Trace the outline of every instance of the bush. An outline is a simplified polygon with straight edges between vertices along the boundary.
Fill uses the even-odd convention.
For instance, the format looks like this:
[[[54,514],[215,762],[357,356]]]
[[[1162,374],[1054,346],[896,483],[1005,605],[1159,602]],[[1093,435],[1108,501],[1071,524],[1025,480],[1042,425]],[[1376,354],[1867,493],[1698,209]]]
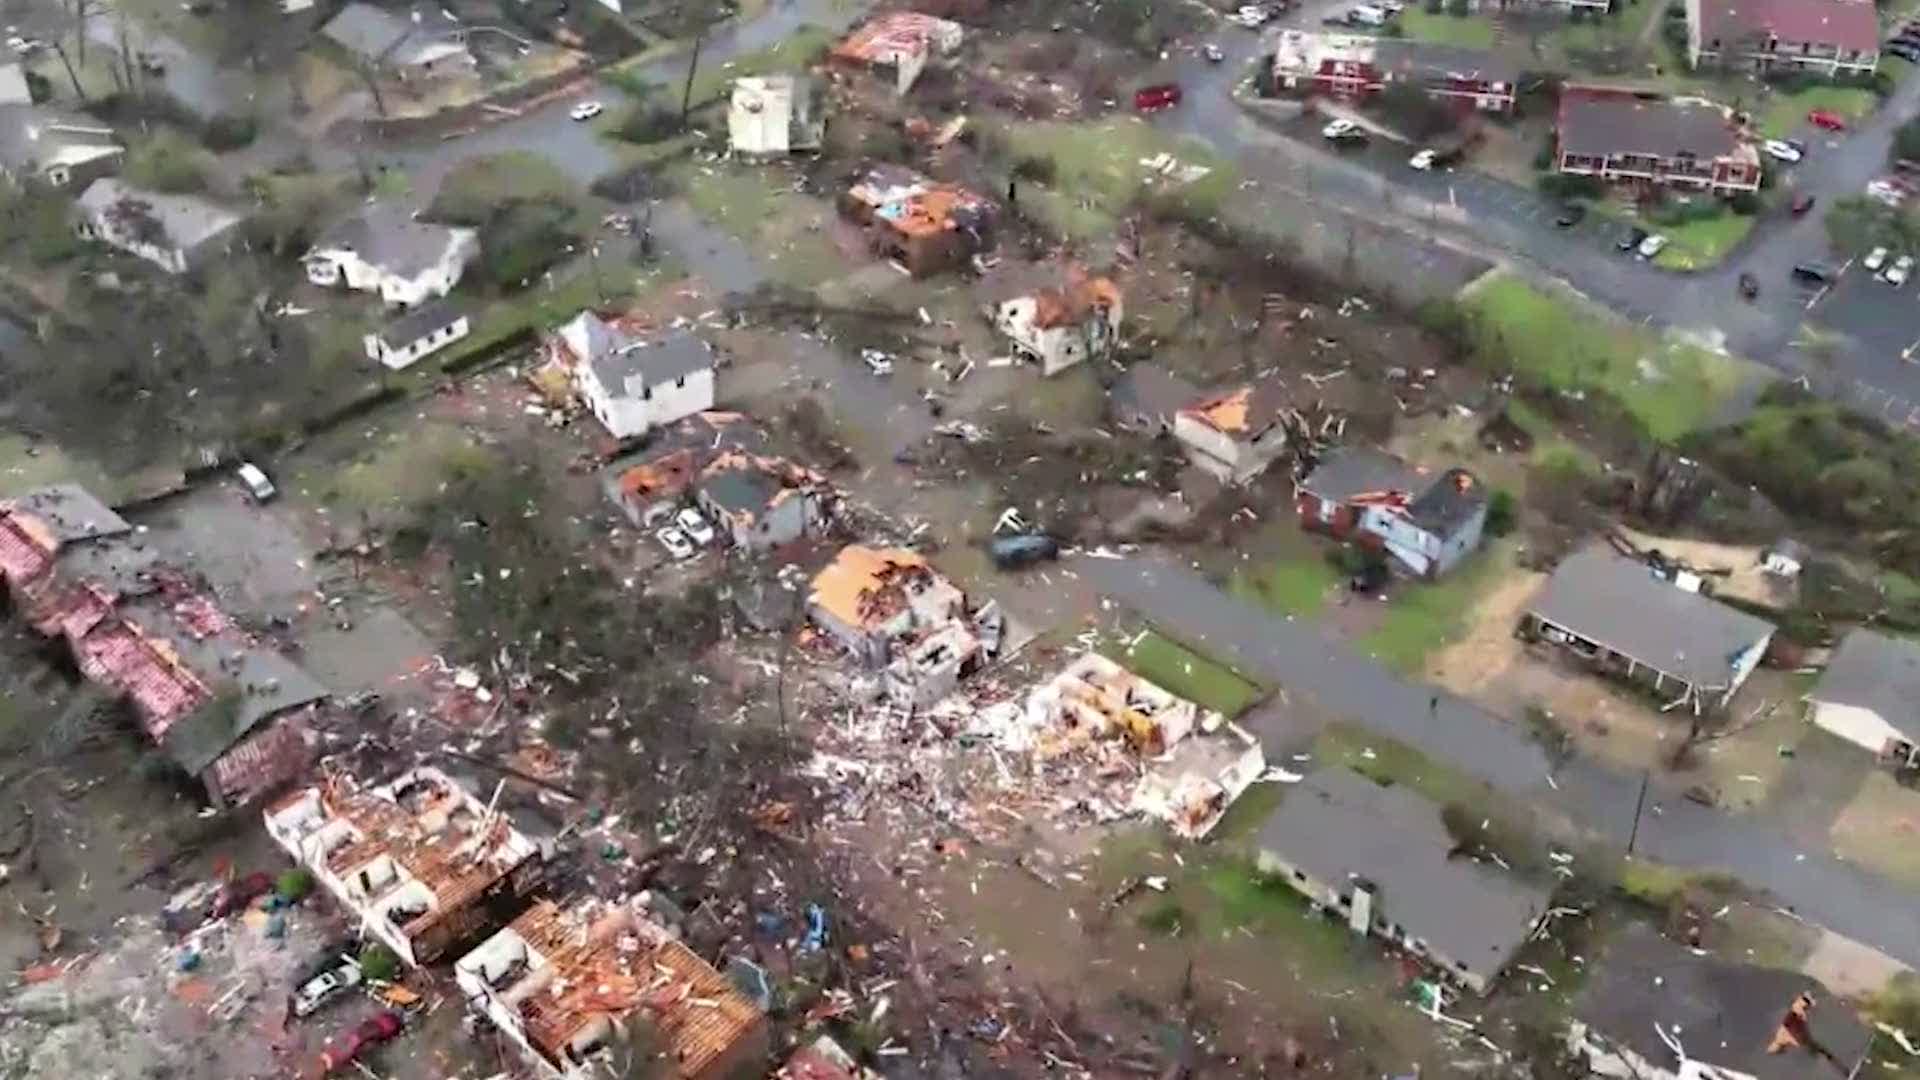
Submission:
[[[313,880],[311,873],[304,868],[294,868],[281,873],[276,880],[275,892],[287,903],[296,903],[302,899],[311,891]]]
[[[1892,150],[1895,157],[1905,159],[1920,160],[1920,116],[1905,122],[1896,130]]]
[[[1539,177],[1535,184],[1541,193],[1550,197],[1565,199],[1580,198],[1598,199],[1604,195],[1604,185],[1598,177],[1547,173]]]
[[[1757,194],[1750,192],[1738,192],[1728,200],[1728,207],[1733,213],[1744,216],[1753,216],[1759,213],[1763,207]]]
[[[1510,491],[1500,489],[1494,491],[1489,500],[1484,528],[1486,534],[1493,537],[1501,537],[1510,534],[1517,524],[1517,500]]]
[[[549,200],[516,200],[499,207],[480,228],[481,270],[485,279],[502,288],[520,287],[565,257],[581,237],[568,225],[573,214],[568,206]]]
[[[363,948],[358,958],[363,978],[371,982],[391,982],[399,972],[399,962],[397,956],[384,943],[372,942]]]
[[[664,141],[680,134],[684,129],[678,111],[657,105],[639,104],[630,109],[615,128],[615,135],[620,139],[640,145],[648,145]]]
[[[133,146],[127,154],[124,173],[129,183],[163,193],[189,193],[203,191],[208,184],[206,152],[174,130],[162,129],[146,140]]]
[[[1179,936],[1185,928],[1187,916],[1183,908],[1176,900],[1167,897],[1141,913],[1138,919],[1139,926],[1150,932],[1167,936]]]
[[[1024,155],[1015,160],[1011,169],[1012,176],[1018,179],[1044,184],[1053,182],[1056,176],[1056,166],[1054,161],[1048,157],[1033,155]]]
[[[257,122],[254,116],[248,115],[220,114],[211,119],[206,125],[200,140],[206,148],[217,153],[241,149],[251,144],[257,136]]]

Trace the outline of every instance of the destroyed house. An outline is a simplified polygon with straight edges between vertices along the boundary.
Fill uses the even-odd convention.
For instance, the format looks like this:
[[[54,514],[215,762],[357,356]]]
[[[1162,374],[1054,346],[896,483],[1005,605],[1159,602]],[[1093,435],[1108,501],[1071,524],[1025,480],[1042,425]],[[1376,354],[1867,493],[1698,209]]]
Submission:
[[[491,1021],[547,1080],[582,1080],[607,1074],[595,1065],[597,1058],[613,1049],[636,1021],[651,1034],[644,1044],[660,1054],[667,1066],[656,1074],[680,1080],[714,1080],[759,1073],[769,1052],[767,1025],[758,1008],[719,972],[634,905],[588,902],[566,910],[542,899],[455,963],[455,978],[471,1008]]]
[[[1121,291],[1111,279],[1074,274],[1063,288],[1047,287],[1003,301],[994,308],[993,325],[1014,344],[1016,351],[1041,363],[1043,375],[1050,376],[1083,361],[1109,355],[1117,343],[1123,313]]]
[[[1443,823],[1440,806],[1403,786],[1380,783],[1342,766],[1322,769],[1293,786],[1258,835],[1258,867],[1341,919],[1354,933],[1374,935],[1433,965],[1451,980],[1484,995],[1545,914],[1553,891],[1488,862],[1455,854],[1456,843]]]
[[[807,606],[808,619],[865,666],[883,669],[894,656],[896,643],[910,636],[936,630],[967,615],[964,592],[931,568],[923,557],[911,551],[850,545],[813,579]]]
[[[750,155],[773,155],[820,150],[825,128],[825,119],[819,103],[818,83],[804,75],[753,76],[734,79],[729,106],[729,143],[732,153]]]
[[[838,200],[841,214],[864,229],[871,249],[880,257],[895,260],[914,277],[923,277],[964,265],[973,254],[985,250],[991,242],[994,206],[985,198],[958,185],[934,181],[903,166],[884,163],[865,166]]]
[[[885,691],[891,701],[903,707],[926,707],[953,692],[961,680],[984,665],[987,655],[980,637],[964,619],[955,619],[920,633],[911,632],[895,648],[885,673]]]
[[[1674,187],[1723,195],[1758,191],[1762,177],[1761,156],[1727,109],[1699,100],[1677,101],[1653,94],[1623,89],[1567,86],[1561,91],[1556,129],[1555,168],[1562,174],[1592,176],[1609,183],[1634,185],[1641,188]]]
[[[1092,741],[1120,737],[1142,756],[1159,756],[1200,727],[1204,718],[1219,719],[1218,714],[1204,712],[1193,702],[1178,697],[1097,653],[1088,653],[1075,660],[1032,694],[1030,708],[1039,712],[1044,720],[1035,750],[1043,759],[1063,754]]]
[[[1634,925],[1608,941],[1569,1012],[1568,1049],[1592,1076],[1634,1080],[1848,1080],[1862,1073],[1874,1037],[1868,1026],[1819,981],[1797,971],[1764,967],[1702,954],[1662,938],[1651,929]]]
[[[317,784],[294,792],[271,805],[264,814],[270,836],[317,879],[366,931],[388,945],[409,965],[431,964],[449,950],[510,919],[543,877],[547,852],[544,845],[523,834],[497,806],[499,791],[485,804],[443,771],[422,765],[384,784],[363,786],[348,776],[329,770]]]
[[[829,59],[838,65],[862,68],[892,68],[897,92],[906,94],[933,58],[950,56],[958,50],[964,38],[964,28],[956,22],[913,11],[892,11],[879,14],[854,30],[830,50]]]
[[[1650,561],[1624,557],[1603,543],[1593,543],[1562,560],[1531,603],[1521,623],[1522,635],[1561,647],[1602,672],[1645,684],[1672,704],[1686,703],[1695,715],[1724,706],[1763,658],[1775,629],[1769,622],[1702,595],[1700,576]]]
[[[1297,487],[1296,510],[1303,525],[1384,553],[1398,571],[1420,577],[1435,577],[1451,569],[1480,545],[1487,511],[1488,493],[1472,474],[1462,469],[1449,469],[1434,477],[1415,469],[1396,457],[1367,447],[1347,447],[1329,451]]]
[[[1816,725],[1874,753],[1877,757],[1910,768],[1920,763],[1920,645],[1859,626],[1848,632],[1834,651],[1817,684],[1807,696],[1810,717]]]
[[[828,488],[824,476],[789,461],[735,450],[720,453],[703,468],[694,490],[695,502],[709,519],[719,524],[735,546],[751,551],[760,551],[817,534],[826,523]]]
[[[1353,102],[1377,94],[1395,82],[1422,88],[1430,97],[1468,109],[1507,113],[1515,108],[1519,68],[1488,50],[1428,42],[1293,30],[1281,34],[1272,64],[1274,89],[1294,93],[1317,93]]]
[[[259,643],[133,533],[127,523],[77,487],[64,486],[39,490],[0,506],[0,570],[11,611],[54,645],[78,676],[125,701],[140,729],[176,767],[200,782],[215,805],[241,803],[294,776],[307,762],[306,716],[326,697],[326,690],[293,662]]]
[[[1289,436],[1283,417],[1292,404],[1292,396],[1278,376],[1271,376],[1188,405],[1174,414],[1173,436],[1185,446],[1189,458],[1196,466],[1225,483],[1245,483],[1261,473],[1289,447]]]

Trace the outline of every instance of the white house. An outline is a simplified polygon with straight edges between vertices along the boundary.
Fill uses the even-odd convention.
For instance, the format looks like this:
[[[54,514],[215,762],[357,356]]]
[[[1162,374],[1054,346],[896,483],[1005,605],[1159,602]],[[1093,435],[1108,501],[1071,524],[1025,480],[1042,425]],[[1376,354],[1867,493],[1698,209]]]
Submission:
[[[0,171],[17,183],[32,180],[53,187],[83,189],[95,179],[117,172],[125,153],[111,128],[83,114],[28,104],[0,103]]]
[[[468,336],[470,332],[469,315],[453,303],[441,302],[418,307],[391,322],[379,332],[365,335],[363,342],[367,357],[393,370],[403,369],[422,358]]]
[[[1046,377],[1086,360],[1108,354],[1116,343],[1123,314],[1121,292],[1112,281],[1104,277],[1074,280],[1064,289],[1046,288],[1001,302],[994,311],[994,326],[1012,341],[1017,351],[1038,360]]]
[[[805,76],[779,75],[759,77],[742,77],[734,80],[729,111],[729,138],[732,151],[740,154],[773,155],[819,150],[824,136],[825,119],[818,106],[818,87],[814,80]]]
[[[559,330],[560,338],[571,358],[567,367],[576,392],[609,433],[621,440],[638,436],[653,428],[714,407],[714,356],[704,341],[682,330],[655,337],[641,337],[589,311],[581,313]]]
[[[406,209],[391,203],[372,203],[326,231],[303,259],[308,279],[316,285],[376,292],[386,304],[409,308],[432,298],[446,296],[460,280],[466,267],[480,254],[476,230],[417,221]]]
[[[493,801],[483,802],[439,769],[419,766],[379,786],[363,786],[348,776],[331,772],[313,786],[291,793],[264,810],[268,835],[316,878],[366,932],[389,946],[400,959],[413,966],[434,962],[451,946],[487,928],[489,913],[531,893],[543,878],[550,846],[524,835],[497,809],[498,790]]]
[[[1262,472],[1287,448],[1289,438],[1281,417],[1292,399],[1283,382],[1274,376],[1256,383],[1245,385],[1180,409],[1174,416],[1173,436],[1185,446],[1190,461],[1224,483],[1245,483]]]
[[[1863,628],[1855,628],[1842,640],[1809,697],[1809,716],[1816,725],[1885,758],[1909,766],[1920,764],[1920,645]]]
[[[75,202],[75,229],[83,239],[103,243],[155,263],[170,273],[182,274],[224,251],[244,217],[221,206],[193,196],[157,193],[136,188],[110,176],[93,181]]]

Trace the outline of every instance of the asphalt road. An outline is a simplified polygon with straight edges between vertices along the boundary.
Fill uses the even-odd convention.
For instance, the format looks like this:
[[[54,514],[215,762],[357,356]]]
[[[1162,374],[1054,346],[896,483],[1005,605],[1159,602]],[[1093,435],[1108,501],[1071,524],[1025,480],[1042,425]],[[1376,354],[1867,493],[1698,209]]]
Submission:
[[[1874,947],[1910,965],[1920,965],[1920,907],[1902,887],[1817,851],[1806,851],[1780,827],[1755,817],[1738,817],[1687,801],[1662,780],[1652,779],[1636,837],[1632,834],[1642,778],[1577,756],[1555,770],[1526,731],[1454,694],[1406,680],[1331,638],[1310,620],[1283,619],[1219,590],[1194,570],[1158,558],[1074,558],[1071,567],[1085,583],[1149,617],[1156,625],[1261,680],[1313,698],[1327,710],[1421,750],[1425,755],[1578,827],[1599,842],[1625,850],[1631,835],[1638,856],[1679,867],[1730,873],[1811,921]],[[1299,750],[1297,730],[1262,730],[1257,712],[1250,719],[1275,757]]]

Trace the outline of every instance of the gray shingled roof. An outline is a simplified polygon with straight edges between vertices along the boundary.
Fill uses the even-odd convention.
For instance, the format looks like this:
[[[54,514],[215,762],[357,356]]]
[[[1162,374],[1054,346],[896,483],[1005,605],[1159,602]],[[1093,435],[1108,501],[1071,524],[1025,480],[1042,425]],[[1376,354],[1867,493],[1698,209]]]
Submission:
[[[64,150],[118,152],[123,149],[109,126],[84,114],[30,104],[0,104],[0,164],[11,170],[38,170],[52,163]]]
[[[1920,724],[1920,644],[1862,628],[1849,632],[1834,653],[1810,696],[1814,701],[1868,709],[1890,725],[1911,737]]]
[[[327,229],[314,243],[312,252],[340,249],[351,251],[363,261],[397,276],[411,277],[437,264],[461,235],[470,235],[473,230],[415,220],[411,212],[400,204],[385,201],[369,204]]]
[[[1200,390],[1159,363],[1144,362],[1130,366],[1122,375],[1111,391],[1112,406],[1122,422],[1171,425],[1175,413],[1200,397]]]
[[[83,210],[99,216],[124,199],[144,203],[163,229],[170,243],[183,252],[190,252],[242,223],[243,216],[217,204],[193,196],[158,193],[135,187],[112,177],[104,177],[95,181],[79,196],[77,203]]]
[[[742,512],[758,516],[783,488],[778,479],[756,468],[730,468],[712,474],[699,482],[699,488],[708,498],[729,512]]]
[[[124,534],[131,531],[130,524],[84,488],[76,484],[55,484],[31,490],[9,500],[13,507],[34,516],[48,525],[58,542],[64,543],[96,537]]]
[[[1291,790],[1260,830],[1258,846],[1324,883],[1338,885],[1359,877],[1374,884],[1379,914],[1474,973],[1491,980],[1523,942],[1551,899],[1552,889],[1471,859],[1449,857],[1454,844],[1441,821],[1439,806],[1403,786],[1382,786],[1346,767],[1320,769]]]
[[[1622,96],[1594,96],[1571,94],[1561,104],[1559,114],[1559,144],[1562,152],[1586,156],[1603,156],[1629,153],[1653,155],[1667,159],[1687,152],[1706,162],[1731,153],[1740,142],[1724,112],[1716,106],[1680,104],[1664,100],[1651,100]]]
[[[365,3],[351,2],[323,27],[322,34],[356,55],[369,61],[380,61],[414,30],[407,18]]]
[[[1454,468],[1447,470],[1433,480],[1408,506],[1408,517],[1436,536],[1448,536],[1462,526],[1488,502],[1488,488],[1466,469]]]
[[[1842,1080],[1865,1055],[1871,1038],[1868,1028],[1824,985],[1801,973],[1699,956],[1638,925],[1623,931],[1605,950],[1570,1014],[1610,1041],[1627,1046],[1652,1065],[1673,1071],[1678,1059],[1655,1030],[1656,1024],[1675,1037],[1690,1058],[1764,1080]],[[1802,1048],[1770,1054],[1767,1049],[1796,996],[1811,991],[1815,1001],[1808,1025],[1814,1040],[1839,1062],[1824,1062]]]
[[[1703,687],[1724,687],[1730,683],[1733,657],[1772,634],[1773,624],[1699,594],[1687,592],[1660,578],[1646,564],[1620,556],[1604,544],[1595,543],[1563,559],[1528,609],[1536,616],[1669,675]]]
[[[710,369],[713,365],[712,353],[702,340],[685,331],[674,331],[653,340],[630,336],[596,317],[587,322],[591,364],[602,385],[613,391],[623,387],[630,376],[639,374],[648,386],[671,382],[697,371]]]
[[[1518,81],[1520,70],[1517,64],[1490,50],[1434,42],[1380,38],[1373,43],[1375,64],[1385,71],[1426,79],[1457,77],[1506,83],[1510,86]]]
[[[1335,448],[1323,455],[1317,466],[1302,482],[1301,489],[1324,500],[1343,503],[1364,494],[1389,492],[1411,493],[1424,487],[1424,479],[1402,459],[1363,445]]]
[[[390,321],[379,333],[380,341],[390,349],[401,349],[430,334],[454,323],[465,313],[463,305],[450,299],[421,305]]]

